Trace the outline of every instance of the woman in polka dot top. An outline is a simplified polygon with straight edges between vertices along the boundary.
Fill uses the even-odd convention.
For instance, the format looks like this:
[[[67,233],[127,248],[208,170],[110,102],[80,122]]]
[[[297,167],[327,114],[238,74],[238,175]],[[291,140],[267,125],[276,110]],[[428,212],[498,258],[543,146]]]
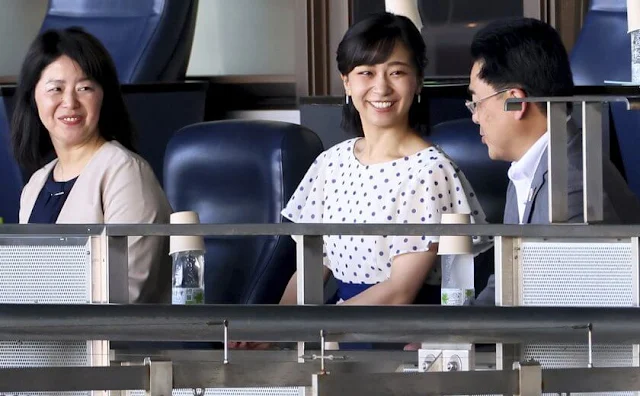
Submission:
[[[425,125],[421,122],[417,104],[422,84],[422,71],[426,65],[425,45],[419,32],[410,20],[404,17],[386,13],[371,17],[351,27],[338,47],[337,60],[346,93],[342,124],[343,128],[359,136],[332,147],[320,155],[310,168],[281,215],[294,222],[307,223],[399,223],[418,224],[439,223],[442,213],[471,213],[474,222],[485,222],[485,217],[469,183],[453,161],[437,147],[423,139]],[[338,282],[338,303],[368,305],[426,303],[440,303],[440,281],[437,256],[438,236],[359,236],[333,235],[324,237],[325,277],[331,271]],[[296,287],[294,274],[281,300],[283,304],[296,304]]]

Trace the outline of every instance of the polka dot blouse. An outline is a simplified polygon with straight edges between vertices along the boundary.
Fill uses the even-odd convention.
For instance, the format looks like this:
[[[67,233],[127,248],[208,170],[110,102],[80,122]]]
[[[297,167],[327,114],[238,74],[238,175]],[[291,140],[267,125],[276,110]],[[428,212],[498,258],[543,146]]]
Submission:
[[[434,146],[397,160],[371,165],[362,165],[352,152],[357,139],[351,139],[337,145],[322,153],[314,162],[281,214],[292,221],[299,223],[394,223],[417,224],[440,223],[441,213],[472,213],[472,222],[485,223],[485,216],[468,181],[454,163],[438,148]],[[439,236],[361,236],[332,235],[324,237],[324,264],[331,269],[335,277],[344,282],[372,284],[389,279],[393,257],[406,253],[428,251],[430,244],[438,242]],[[437,266],[431,272],[426,284],[440,284],[440,275]],[[473,238],[476,244],[488,242]]]

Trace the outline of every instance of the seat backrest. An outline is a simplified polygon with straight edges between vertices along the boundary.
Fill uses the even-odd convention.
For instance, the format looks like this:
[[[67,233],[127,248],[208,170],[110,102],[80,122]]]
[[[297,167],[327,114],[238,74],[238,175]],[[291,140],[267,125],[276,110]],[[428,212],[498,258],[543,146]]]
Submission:
[[[487,217],[487,222],[499,224],[503,222],[503,218],[508,182],[507,172],[510,164],[506,162],[492,160],[488,155],[487,147],[482,143],[478,127],[470,118],[443,122],[433,127],[428,139],[442,148],[445,153],[458,165],[472,186]],[[475,257],[475,288],[477,293],[483,290],[490,275],[494,273],[494,252],[493,248]]]
[[[604,80],[610,80],[627,82],[631,81],[631,38],[627,30],[627,0],[591,0],[588,12],[577,40],[570,54],[570,60],[575,85],[604,85]],[[636,195],[640,197],[640,157],[636,154],[639,148],[636,140],[637,131],[640,127],[640,114],[636,111],[627,111],[625,105],[621,103],[610,103],[611,126],[609,131],[611,142],[610,158],[625,177],[630,187]]]
[[[272,121],[226,120],[195,124],[181,129],[171,138],[165,154],[164,183],[166,193],[174,211],[191,210],[198,212],[202,223],[279,223],[283,221],[280,213],[311,164],[324,148],[315,133],[299,125]],[[205,238],[205,302],[210,303],[278,303],[289,279],[295,270],[295,244],[290,236],[238,237],[212,237]]]
[[[591,0],[589,8],[584,21],[583,26],[570,54],[570,61],[575,85],[603,85],[605,80],[630,81],[631,77],[631,45],[630,36],[627,32],[627,0]]]
[[[208,84],[199,82],[190,82],[186,83],[152,84],[154,90],[149,90],[150,84],[126,84],[122,86],[124,100],[136,132],[136,147],[140,155],[147,160],[159,181],[163,180],[164,157],[167,144],[176,131],[186,126],[204,121],[205,107]]]
[[[59,29],[74,26],[81,27],[98,38],[105,46],[114,60],[121,83],[133,83],[183,80],[185,75],[194,37],[198,0],[113,0],[105,1],[83,0],[49,0],[49,6],[40,32],[53,28]]]
[[[508,183],[507,173],[510,163],[492,160],[488,155],[487,147],[482,143],[479,131],[479,126],[473,123],[472,119],[461,119],[441,123],[433,127],[431,134],[428,139],[442,148],[445,153],[454,161],[463,172],[471,184],[490,223],[502,223]]]
[[[20,196],[24,183],[23,184],[22,173],[18,165],[12,152],[12,148],[10,138],[10,125],[9,110],[4,97],[0,94],[0,180],[2,183],[2,192],[0,195],[0,215],[5,223],[18,223]]]

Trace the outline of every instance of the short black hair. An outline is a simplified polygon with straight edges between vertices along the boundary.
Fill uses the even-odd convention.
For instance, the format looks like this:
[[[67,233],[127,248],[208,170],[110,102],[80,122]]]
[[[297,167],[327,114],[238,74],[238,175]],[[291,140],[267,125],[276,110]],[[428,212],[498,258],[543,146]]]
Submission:
[[[337,49],[336,61],[341,74],[345,76],[351,72],[355,67],[362,65],[374,65],[386,61],[391,55],[397,43],[402,43],[410,53],[419,78],[419,84],[422,84],[423,71],[427,65],[426,46],[420,32],[411,20],[406,17],[389,13],[377,13],[351,26],[345,34]],[[341,126],[346,132],[359,136],[363,136],[362,123],[358,112],[352,103],[344,103]],[[422,135],[426,135],[428,128],[426,121],[426,114],[421,114],[415,99],[409,111],[409,126]]]
[[[478,77],[497,90],[511,88],[520,88],[529,96],[572,96],[574,89],[573,77],[567,52],[557,31],[547,23],[531,18],[513,18],[498,20],[490,23],[475,34],[471,46],[471,55],[474,62],[482,62]],[[538,103],[539,107],[546,113],[545,103]]]
[[[99,85],[103,91],[103,99],[98,122],[99,133],[108,141],[115,140],[134,153],[134,129],[124,103],[114,62],[108,52],[98,39],[78,27],[71,27],[63,30],[48,30],[39,35],[30,46],[21,68],[15,94],[15,106],[12,118],[12,146],[17,162],[30,173],[44,165],[54,150],[49,134],[39,117],[35,99],[35,88],[44,69],[53,62],[62,56],[67,56],[78,64],[87,77]]]

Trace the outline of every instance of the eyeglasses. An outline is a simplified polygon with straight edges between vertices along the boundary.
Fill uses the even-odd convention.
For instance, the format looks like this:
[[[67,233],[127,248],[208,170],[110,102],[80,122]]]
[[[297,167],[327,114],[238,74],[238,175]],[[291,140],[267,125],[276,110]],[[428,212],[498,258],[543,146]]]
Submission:
[[[482,98],[475,101],[467,101],[466,100],[465,105],[471,113],[472,115],[475,114],[478,105],[483,101],[490,98],[505,92],[509,91],[511,88],[507,88],[507,89],[500,90]]]

